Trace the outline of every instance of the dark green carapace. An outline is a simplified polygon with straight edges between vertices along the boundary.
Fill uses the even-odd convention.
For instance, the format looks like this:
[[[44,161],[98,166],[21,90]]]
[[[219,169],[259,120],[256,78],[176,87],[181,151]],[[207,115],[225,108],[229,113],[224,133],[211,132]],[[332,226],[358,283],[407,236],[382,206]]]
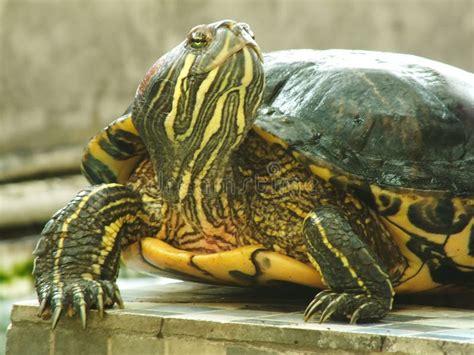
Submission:
[[[451,287],[474,287],[474,74],[426,59],[399,54],[336,50],[321,51],[299,50],[261,54],[248,25],[227,21],[193,28],[185,41],[160,58],[145,76],[128,111],[89,141],[83,159],[83,171],[93,186],[82,191],[46,225],[37,248],[34,271],[41,313],[52,310],[54,328],[63,312],[80,313],[85,328],[87,311],[91,307],[103,312],[104,307],[122,303],[116,283],[119,256],[132,267],[148,273],[210,283],[253,287],[291,282],[321,289],[303,315],[307,321],[321,310],[320,322],[331,318],[355,323],[380,320],[392,309],[394,294],[430,291]]]
[[[265,56],[266,84],[263,109],[259,115],[256,124],[283,139],[290,147],[311,157],[318,157],[346,172],[359,176],[372,183],[425,190],[449,190],[456,194],[472,193],[474,177],[474,87],[473,75],[455,68],[421,58],[401,54],[338,50],[318,51],[298,50],[272,53]]]

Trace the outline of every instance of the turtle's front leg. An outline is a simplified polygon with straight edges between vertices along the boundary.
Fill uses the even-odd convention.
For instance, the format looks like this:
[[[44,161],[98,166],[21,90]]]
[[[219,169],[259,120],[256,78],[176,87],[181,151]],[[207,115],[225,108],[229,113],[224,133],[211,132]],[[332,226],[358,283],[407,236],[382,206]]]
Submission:
[[[304,315],[306,321],[310,318],[319,310],[323,311],[319,322],[323,322],[330,317],[343,320],[350,320],[350,323],[374,321],[382,318],[391,310],[394,292],[391,282],[385,268],[377,259],[367,244],[355,232],[344,215],[334,207],[324,206],[316,209],[306,219],[304,225],[304,234],[309,257],[314,266],[319,270],[328,289],[317,294],[315,298],[308,306]]]
[[[139,195],[121,184],[103,184],[90,187],[78,193],[75,198],[53,216],[43,229],[41,237],[34,252],[35,264],[33,273],[40,306],[39,314],[42,315],[47,309],[51,309],[53,317],[53,328],[55,328],[62,313],[66,311],[70,314],[79,313],[85,329],[87,308],[96,308],[103,315],[104,306],[111,306],[115,303],[122,307],[120,293],[115,282],[118,274],[121,248],[135,241],[142,236],[151,235],[154,229],[146,223],[146,218]]]

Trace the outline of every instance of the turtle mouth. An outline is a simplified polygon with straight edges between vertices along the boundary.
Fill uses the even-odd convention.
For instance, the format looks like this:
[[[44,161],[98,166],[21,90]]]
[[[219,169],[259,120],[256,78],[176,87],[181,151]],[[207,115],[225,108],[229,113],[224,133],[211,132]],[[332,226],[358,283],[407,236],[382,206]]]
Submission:
[[[261,63],[265,62],[264,61],[262,52],[257,44],[253,41],[246,44],[246,46],[252,49],[257,56],[260,62]]]

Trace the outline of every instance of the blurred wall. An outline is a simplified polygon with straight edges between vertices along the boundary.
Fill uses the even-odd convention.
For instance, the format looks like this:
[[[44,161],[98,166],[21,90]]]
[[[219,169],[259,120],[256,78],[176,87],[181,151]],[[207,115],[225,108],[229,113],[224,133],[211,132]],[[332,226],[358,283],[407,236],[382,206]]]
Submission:
[[[162,54],[181,41],[192,26],[227,18],[248,22],[256,33],[257,39],[264,51],[288,48],[351,48],[403,52],[424,56],[474,71],[474,0],[468,0],[233,0],[56,0],[0,0],[0,170],[7,171],[13,154],[21,157],[37,154],[68,145],[83,145],[92,134],[122,113],[131,101],[137,86],[147,69]]]

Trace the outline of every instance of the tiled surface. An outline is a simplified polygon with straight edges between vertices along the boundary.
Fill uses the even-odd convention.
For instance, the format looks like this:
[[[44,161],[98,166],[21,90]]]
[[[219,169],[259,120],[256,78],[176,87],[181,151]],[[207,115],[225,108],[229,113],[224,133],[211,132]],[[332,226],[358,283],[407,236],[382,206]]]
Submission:
[[[474,344],[474,311],[462,311],[444,308],[424,307],[422,316],[410,316],[405,313],[412,311],[416,314],[418,306],[404,306],[402,314],[395,311],[379,323],[352,325],[331,321],[320,325],[317,321],[303,322],[303,312],[288,312],[268,311],[251,309],[251,305],[246,305],[246,310],[236,303],[233,307],[221,307],[217,304],[210,306],[204,306],[197,304],[184,305],[162,304],[157,304],[145,308],[133,309],[128,308],[122,311],[113,311],[140,314],[155,314],[168,318],[189,319],[246,324],[267,325],[296,328],[331,330],[354,333],[382,334],[387,335],[427,338],[434,338],[449,341],[455,340]]]
[[[427,305],[416,305],[396,304],[393,311],[381,321],[377,323],[352,325],[330,321],[320,325],[316,319],[308,322],[303,322],[303,311],[308,301],[311,297],[311,291],[303,290],[300,297],[297,289],[282,293],[275,297],[273,292],[254,293],[245,289],[201,285],[189,283],[182,283],[166,286],[169,292],[182,302],[188,297],[194,301],[192,294],[194,290],[201,295],[201,302],[179,303],[173,304],[166,302],[166,298],[161,298],[152,285],[141,287],[137,290],[131,287],[123,292],[125,299],[136,301],[140,294],[145,295],[145,301],[153,301],[153,293],[159,303],[147,303],[148,306],[138,309],[126,309],[121,312],[148,314],[154,314],[169,318],[191,319],[244,324],[269,325],[284,327],[340,331],[354,333],[379,334],[409,337],[434,338],[449,341],[460,341],[474,344],[474,310],[431,306]],[[234,301],[240,297],[245,301],[240,303]]]
[[[255,350],[262,350],[266,354],[289,352],[295,354],[307,354],[320,351],[337,351],[370,353],[381,352],[451,354],[474,354],[474,310],[424,305],[409,305],[397,303],[394,310],[378,323],[352,325],[331,321],[321,324],[315,320],[303,322],[303,310],[314,295],[314,291],[296,290],[281,292],[212,286],[184,283],[166,284],[148,279],[144,284],[121,285],[126,309],[109,309],[105,318],[100,320],[96,311],[89,313],[87,330],[82,330],[78,318],[62,318],[55,332],[50,330],[51,320],[41,320],[36,315],[38,305],[36,300],[18,303],[13,310],[9,343],[12,350],[9,355],[23,354],[25,349],[30,350],[23,342],[24,337],[36,332],[36,345],[45,349],[41,354],[53,354],[61,346],[75,347],[90,346],[90,339],[94,339],[98,347],[107,343],[109,349],[120,349],[106,354],[127,354],[129,350],[138,346],[163,350],[163,354],[189,353],[189,349],[201,349],[203,353],[229,355],[232,351],[253,354]],[[124,343],[136,344],[124,348]],[[88,335],[78,337],[83,332]]]

